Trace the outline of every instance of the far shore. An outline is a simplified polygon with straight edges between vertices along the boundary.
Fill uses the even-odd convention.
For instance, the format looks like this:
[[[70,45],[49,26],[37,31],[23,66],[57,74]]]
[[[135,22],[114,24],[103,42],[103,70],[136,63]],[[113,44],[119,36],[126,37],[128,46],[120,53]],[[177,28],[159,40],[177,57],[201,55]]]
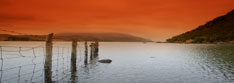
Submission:
[[[134,42],[149,43],[164,43],[179,44],[217,44],[217,45],[221,44],[225,44],[234,45],[234,43],[232,42],[221,42],[207,43],[193,43],[179,42],[166,42],[152,41],[98,41],[101,42]],[[36,41],[32,40],[33,41],[30,40],[26,41],[0,41],[1,42],[45,42],[42,40],[37,41],[35,40]],[[72,41],[58,40],[53,41],[56,42],[70,42]],[[98,40],[89,40],[86,42],[91,42],[96,41]],[[77,41],[80,42],[85,42],[85,40],[79,40],[81,41]]]
[[[153,41],[156,43],[171,43],[184,44],[234,44],[234,41],[222,42],[201,42],[203,43],[195,42],[174,42],[160,41]]]

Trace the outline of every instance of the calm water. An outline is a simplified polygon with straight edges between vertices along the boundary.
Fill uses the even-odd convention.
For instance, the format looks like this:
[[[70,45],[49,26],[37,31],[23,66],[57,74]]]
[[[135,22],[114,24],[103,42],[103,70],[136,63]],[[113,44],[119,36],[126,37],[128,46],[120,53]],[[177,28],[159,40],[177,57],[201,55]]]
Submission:
[[[234,83],[234,45],[225,45],[203,44],[171,44],[143,43],[128,43],[108,42],[100,43],[99,54],[98,59],[112,59],[112,63],[108,64],[105,64],[94,61],[90,61],[86,67],[83,62],[84,50],[84,43],[79,43],[78,54],[78,70],[76,73],[75,81],[79,83]],[[70,50],[67,48],[70,48],[71,44],[70,42],[56,42],[55,44],[58,48],[54,47],[54,53],[53,60],[55,61],[53,64],[53,80],[57,80],[62,83],[73,80],[74,79],[70,79],[71,75],[69,70],[70,66],[69,62],[70,58],[68,55],[70,55]],[[21,73],[19,74],[19,69],[12,69],[10,73],[16,74],[15,81],[24,82],[37,82],[36,79],[40,82],[45,82],[40,80],[43,80],[43,71],[35,74],[35,75],[30,74],[29,76],[24,77],[20,77],[20,81],[17,76],[22,75],[27,72],[38,69],[43,68],[43,64],[36,65],[28,66],[31,68],[20,69]],[[22,65],[28,63],[39,62],[43,62],[43,57],[37,57],[32,61],[33,58],[27,58],[18,58],[13,61],[4,60],[4,66],[3,70],[9,68],[13,66]],[[5,46],[34,46],[43,45],[43,42],[1,42],[0,45]],[[43,55],[43,49],[38,48],[36,51],[36,56]],[[3,80],[12,76],[7,72],[3,72]],[[26,56],[34,56],[31,50],[23,53]],[[9,48],[7,47],[3,49],[18,50],[18,48]],[[3,53],[4,57],[9,56],[9,53]],[[60,46],[64,47],[64,49],[58,47]],[[61,80],[58,79],[64,78]]]

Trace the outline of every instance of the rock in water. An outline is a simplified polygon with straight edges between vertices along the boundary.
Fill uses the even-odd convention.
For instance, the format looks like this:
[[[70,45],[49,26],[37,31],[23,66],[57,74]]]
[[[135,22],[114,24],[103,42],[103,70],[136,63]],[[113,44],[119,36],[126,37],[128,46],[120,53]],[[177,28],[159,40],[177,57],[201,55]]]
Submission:
[[[113,61],[110,59],[101,59],[103,60],[99,60],[98,62],[103,63],[111,63]]]

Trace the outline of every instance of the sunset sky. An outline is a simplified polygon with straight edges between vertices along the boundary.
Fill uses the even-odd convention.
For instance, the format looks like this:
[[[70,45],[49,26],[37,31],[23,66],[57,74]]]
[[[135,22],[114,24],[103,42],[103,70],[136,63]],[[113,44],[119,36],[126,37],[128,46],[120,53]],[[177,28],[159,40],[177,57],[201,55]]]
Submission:
[[[138,36],[143,37],[157,41],[158,40],[162,41],[173,36],[193,29],[202,24],[204,24],[208,21],[225,14],[234,9],[234,0],[0,0],[0,29],[11,30],[24,33],[35,34],[47,34],[52,32],[56,33],[63,32],[117,32],[130,34]]]

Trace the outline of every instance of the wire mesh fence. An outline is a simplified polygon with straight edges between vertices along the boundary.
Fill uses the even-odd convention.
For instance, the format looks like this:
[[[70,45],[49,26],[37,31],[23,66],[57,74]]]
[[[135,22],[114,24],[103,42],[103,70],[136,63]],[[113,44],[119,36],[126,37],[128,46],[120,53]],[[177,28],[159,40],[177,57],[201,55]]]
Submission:
[[[44,69],[46,55],[45,44],[29,46],[25,45],[20,46],[8,45],[0,45],[0,83],[45,83],[45,67]],[[53,82],[61,82],[61,83],[65,82],[72,81],[71,78],[73,72],[71,70],[71,46],[67,45],[62,45],[54,43],[57,45],[53,45],[52,67],[51,71],[53,73],[52,74],[51,78]],[[77,55],[77,65],[82,65],[83,58],[85,50],[84,46],[82,44],[78,44],[77,47],[78,54]]]
[[[48,35],[41,36],[24,33],[8,30],[0,29],[1,32],[5,32],[13,34],[24,35],[28,37],[32,37],[36,38],[41,37],[46,39],[45,43],[41,44],[26,45],[28,44],[21,45],[15,44],[16,45],[11,45],[7,44],[3,45],[2,46],[0,42],[0,83],[43,83],[62,82],[60,83],[69,82],[76,82],[76,68],[77,66],[81,66],[81,64],[83,60],[86,66],[87,64],[88,51],[87,48],[87,42],[86,42],[84,47],[84,44],[80,44],[73,46],[73,43],[69,45],[64,45],[57,42],[53,42],[53,39],[66,40],[66,38],[53,38],[53,33],[52,33]],[[92,58],[95,54],[97,57],[98,47],[98,42],[95,43],[97,44],[91,43],[90,56],[90,60],[92,60]],[[75,41],[77,40],[72,40]],[[75,51],[73,50],[76,49]],[[76,58],[78,59],[73,59]]]

